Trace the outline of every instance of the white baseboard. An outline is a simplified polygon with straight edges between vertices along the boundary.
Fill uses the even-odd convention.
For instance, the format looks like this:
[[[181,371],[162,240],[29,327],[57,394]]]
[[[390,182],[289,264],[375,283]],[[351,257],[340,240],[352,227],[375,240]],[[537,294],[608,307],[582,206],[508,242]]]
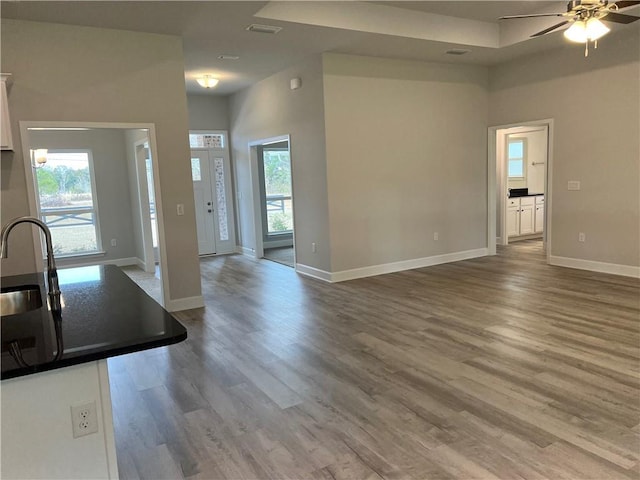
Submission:
[[[488,255],[488,250],[486,247],[477,249],[432,256],[366,267],[336,272],[331,274],[331,282],[338,282],[360,278],[426,267],[440,264],[454,262]]]
[[[236,250],[235,248],[236,253],[242,254],[248,256],[255,258],[255,250],[251,248],[242,246],[236,246]]]
[[[136,258],[136,264],[141,270],[146,271],[146,263],[142,260],[138,258]]]
[[[204,307],[204,303],[203,296],[199,296],[189,297],[177,299],[169,300],[164,308],[168,311],[171,312],[186,310]]]
[[[475,258],[488,255],[488,248],[481,248],[472,250],[458,252],[391,263],[371,266],[336,272],[329,272],[305,265],[301,264],[296,264],[296,271],[301,274],[332,283],[385,274],[425,267]]]
[[[93,265],[115,265],[120,267],[125,266],[138,265],[138,261],[137,257],[131,257],[115,259],[101,259],[99,260],[94,257],[86,257],[82,258],[78,257],[77,259],[71,259],[70,257],[68,261],[55,259],[59,268],[69,268]]]
[[[305,265],[304,264],[296,263],[295,269],[297,273],[314,278],[328,282],[332,282],[331,277],[332,274],[329,272]]]
[[[640,267],[627,265],[615,264],[567,257],[549,256],[549,264],[552,265],[591,271],[618,275],[631,277],[640,278]]]

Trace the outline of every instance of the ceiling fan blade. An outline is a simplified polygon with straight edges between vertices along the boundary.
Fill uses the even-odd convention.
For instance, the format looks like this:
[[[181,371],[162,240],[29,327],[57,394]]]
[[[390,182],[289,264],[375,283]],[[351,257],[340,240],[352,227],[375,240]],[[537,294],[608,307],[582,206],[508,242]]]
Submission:
[[[498,18],[500,19],[507,19],[528,18],[538,17],[557,16],[563,16],[566,14],[562,13],[548,13],[544,14],[534,14],[522,15],[518,15],[504,16]]]
[[[602,17],[601,20],[617,23],[624,24],[628,24],[640,20],[640,17],[633,16],[621,14],[613,12],[609,12],[606,16]]]
[[[620,9],[621,9],[640,4],[640,1],[636,0],[632,1],[622,1],[614,2],[616,6]]]
[[[566,20],[548,28],[531,35],[531,37],[536,37],[544,35],[570,22],[568,21],[570,20]]]

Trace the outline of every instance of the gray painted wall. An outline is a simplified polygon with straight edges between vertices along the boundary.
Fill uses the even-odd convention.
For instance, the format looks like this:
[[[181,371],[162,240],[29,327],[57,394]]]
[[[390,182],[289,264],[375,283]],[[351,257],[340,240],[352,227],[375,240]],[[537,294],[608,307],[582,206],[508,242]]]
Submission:
[[[29,133],[30,145],[50,149],[87,149],[92,152],[102,247],[106,254],[98,259],[102,261],[112,261],[136,256],[133,232],[133,219],[131,213],[131,196],[129,190],[129,175],[127,165],[124,131],[117,129],[101,129],[99,130],[73,131],[33,131]],[[110,246],[111,239],[117,239],[117,247]],[[83,263],[74,258],[73,264]],[[57,262],[62,266],[65,262],[61,260]],[[86,263],[91,263],[93,259],[88,259]]]
[[[253,219],[252,188],[250,168],[249,142],[289,134],[292,166],[296,255],[296,262],[328,272],[330,267],[328,209],[323,105],[322,62],[320,56],[316,56],[301,64],[270,77],[230,97],[230,122],[232,157],[236,182],[236,190],[241,197],[238,201],[239,244],[244,247],[251,247],[255,241]],[[303,87],[293,91],[289,89],[291,77],[301,77]],[[317,253],[311,253],[311,242],[317,245]]]
[[[331,54],[324,54],[325,111],[331,242],[331,267],[334,272],[486,247],[487,150],[488,74],[486,68],[405,61]],[[433,232],[439,232],[439,241],[433,241]]]
[[[13,74],[9,100],[14,135],[19,132],[18,121],[123,122],[155,123],[157,133],[158,161],[163,210],[170,299],[197,297],[201,295],[194,208],[189,159],[187,103],[184,82],[184,67],[181,38],[173,36],[2,19],[2,71]],[[2,152],[2,219],[29,214],[21,145],[18,141],[14,153]],[[30,271],[35,268],[32,241],[26,228],[23,233],[16,232],[16,247],[11,258],[2,261],[2,275],[10,275]],[[176,206],[179,202],[185,205],[185,215],[177,217]]]
[[[640,136],[640,41],[638,28],[628,28],[622,32],[605,37],[586,59],[582,54],[582,47],[574,45],[517,60],[491,69],[490,84],[490,125],[500,125],[550,118],[555,119],[551,194],[551,255],[632,266],[640,266]],[[581,191],[567,191],[568,180],[581,181]],[[586,242],[578,243],[578,232],[586,233]]]
[[[229,97],[224,96],[200,95],[189,94],[187,97],[189,120],[189,130],[229,130]]]

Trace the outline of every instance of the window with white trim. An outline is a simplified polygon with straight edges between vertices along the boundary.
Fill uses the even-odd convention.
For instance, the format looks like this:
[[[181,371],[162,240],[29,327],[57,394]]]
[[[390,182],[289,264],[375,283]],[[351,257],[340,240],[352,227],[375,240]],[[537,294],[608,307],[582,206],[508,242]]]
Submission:
[[[526,163],[525,159],[526,155],[526,144],[524,138],[508,139],[508,147],[507,151],[508,159],[508,175],[509,179],[524,179],[525,175]]]
[[[41,219],[50,229],[53,241],[54,253],[59,257],[82,255],[100,252],[102,248],[99,232],[96,191],[91,150],[48,150],[46,165],[35,170],[38,210]]]

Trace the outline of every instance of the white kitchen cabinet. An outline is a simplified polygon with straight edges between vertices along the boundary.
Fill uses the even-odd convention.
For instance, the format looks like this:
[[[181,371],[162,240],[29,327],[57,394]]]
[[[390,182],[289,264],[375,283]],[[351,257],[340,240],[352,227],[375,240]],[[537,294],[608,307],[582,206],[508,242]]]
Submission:
[[[11,126],[9,112],[7,90],[7,82],[11,74],[0,74],[1,78],[0,95],[0,110],[1,108],[0,116],[0,134],[1,132],[0,146],[1,150],[13,150],[13,139],[11,131]]]
[[[519,235],[520,227],[520,203],[519,199],[515,198],[513,199],[509,198],[507,204],[507,233],[508,237],[516,236]]]
[[[544,220],[544,196],[540,196],[540,201],[536,203],[537,197],[519,197],[507,199],[507,233],[508,237],[513,237],[529,235],[542,232]],[[542,216],[538,219],[540,212]]]
[[[544,196],[535,196],[534,232],[537,233],[542,233],[544,229],[545,207],[544,200]]]
[[[528,235],[534,233],[534,197],[521,197],[520,200],[520,228],[519,235]]]

